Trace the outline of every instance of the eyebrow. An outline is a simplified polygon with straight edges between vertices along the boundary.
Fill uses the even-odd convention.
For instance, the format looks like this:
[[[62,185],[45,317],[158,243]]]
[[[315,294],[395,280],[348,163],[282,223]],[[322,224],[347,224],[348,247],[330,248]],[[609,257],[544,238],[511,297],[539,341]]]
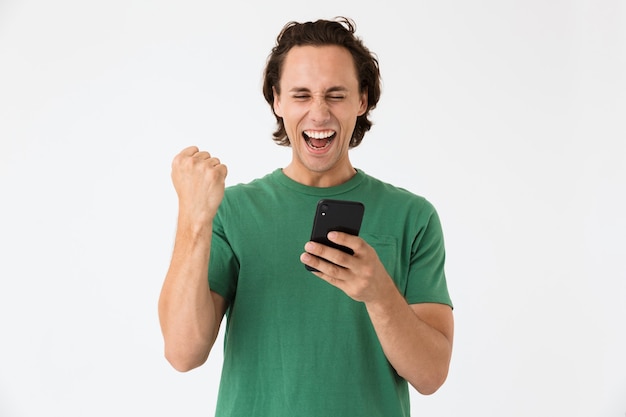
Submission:
[[[325,90],[325,93],[340,92],[346,92],[349,90],[345,87],[339,86],[334,86]],[[291,89],[288,91],[292,93],[306,92],[310,92],[310,89],[305,87],[295,87]]]

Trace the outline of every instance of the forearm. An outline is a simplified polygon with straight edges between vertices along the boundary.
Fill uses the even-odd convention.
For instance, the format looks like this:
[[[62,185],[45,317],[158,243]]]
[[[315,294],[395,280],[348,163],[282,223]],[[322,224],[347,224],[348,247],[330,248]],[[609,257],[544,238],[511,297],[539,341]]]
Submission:
[[[406,379],[416,390],[423,394],[432,394],[441,386],[447,377],[452,349],[451,334],[447,336],[427,322],[431,317],[420,318],[393,285],[385,297],[377,301],[365,304],[385,354],[391,364],[399,375]],[[447,327],[451,333],[451,310]],[[436,306],[435,308],[447,309],[447,306]],[[442,323],[438,322],[436,327],[441,327]]]
[[[159,317],[165,344],[165,355],[173,367],[181,371],[186,371],[201,365],[206,360],[217,335],[219,325],[208,281],[208,268],[212,231],[210,226],[195,228],[191,227],[183,221],[179,221],[171,263],[164,282],[159,301]]]

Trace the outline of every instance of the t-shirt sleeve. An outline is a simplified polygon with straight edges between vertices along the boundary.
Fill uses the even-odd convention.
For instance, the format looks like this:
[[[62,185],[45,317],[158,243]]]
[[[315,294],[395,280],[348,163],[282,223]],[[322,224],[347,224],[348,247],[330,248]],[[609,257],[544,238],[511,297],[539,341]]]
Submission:
[[[208,277],[211,290],[219,294],[223,297],[230,303],[234,298],[236,290],[239,264],[234,252],[227,238],[220,211],[214,219]]]
[[[425,220],[418,229],[411,248],[410,266],[406,292],[406,299],[409,304],[424,303],[436,303],[452,305],[447,285],[444,267],[445,261],[445,251],[443,233],[439,217],[435,209],[430,203],[426,202],[426,209],[423,213]]]

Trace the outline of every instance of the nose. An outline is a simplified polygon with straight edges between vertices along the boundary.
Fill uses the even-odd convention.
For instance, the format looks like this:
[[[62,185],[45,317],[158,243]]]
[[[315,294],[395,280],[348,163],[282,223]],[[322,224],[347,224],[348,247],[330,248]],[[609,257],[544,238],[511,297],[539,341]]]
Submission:
[[[317,98],[312,101],[311,107],[309,113],[312,120],[313,121],[318,124],[322,124],[328,122],[330,119],[330,112],[328,106],[325,99],[321,98]]]

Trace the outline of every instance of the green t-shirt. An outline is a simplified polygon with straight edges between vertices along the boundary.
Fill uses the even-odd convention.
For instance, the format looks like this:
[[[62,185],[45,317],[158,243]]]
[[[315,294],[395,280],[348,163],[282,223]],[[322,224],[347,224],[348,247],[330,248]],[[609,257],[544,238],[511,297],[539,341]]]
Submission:
[[[293,181],[278,170],[250,183],[228,187],[215,219],[209,273],[210,287],[229,302],[224,344],[224,360],[216,416],[249,417],[409,416],[408,383],[395,372],[385,357],[364,305],[307,271],[299,259],[304,245],[309,239],[317,201],[326,198],[362,201],[365,211],[360,236],[375,249],[382,262],[409,304],[431,302],[451,305],[444,273],[444,243],[438,216],[432,205],[423,198],[375,179],[360,171],[347,182],[336,187],[322,188],[308,187]]]

